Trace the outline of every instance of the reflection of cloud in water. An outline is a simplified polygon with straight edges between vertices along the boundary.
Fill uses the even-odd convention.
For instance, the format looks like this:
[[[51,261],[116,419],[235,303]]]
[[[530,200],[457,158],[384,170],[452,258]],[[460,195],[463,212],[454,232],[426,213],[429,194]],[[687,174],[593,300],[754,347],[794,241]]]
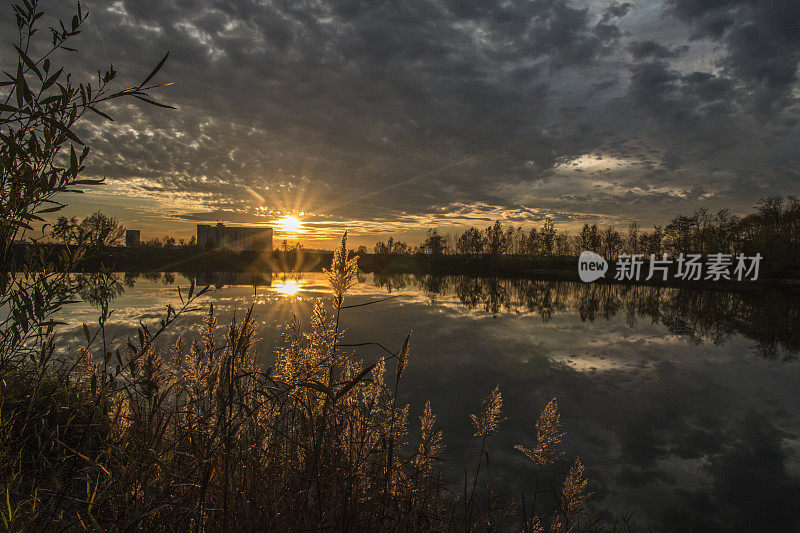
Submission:
[[[788,300],[762,295],[760,308],[756,296],[715,292],[509,280],[421,279],[410,276],[389,281],[394,300],[344,311],[341,324],[348,330],[344,342],[376,341],[397,349],[412,323],[415,327],[412,355],[399,394],[418,414],[429,398],[444,432],[451,480],[464,475],[461,457],[478,453],[467,415],[478,410],[481,398],[499,383],[503,392],[506,421],[489,447],[497,490],[519,498],[519,489],[531,490],[536,475],[530,463],[512,447],[535,439],[535,422],[541,408],[553,397],[558,397],[566,432],[565,449],[570,457],[580,456],[587,469],[596,508],[634,512],[637,524],[669,530],[728,531],[793,530],[792,504],[800,497],[800,387],[796,377],[800,362],[754,358],[754,342],[772,342],[783,350],[796,346],[796,332],[788,330],[798,315]],[[273,274],[269,285],[224,285],[201,297],[196,311],[178,323],[176,332],[196,332],[204,308],[213,301],[221,324],[253,303],[259,324],[256,349],[265,356],[271,353],[293,312],[305,320],[314,302],[329,295],[323,273]],[[164,285],[163,279],[139,279],[112,303],[111,328],[120,340],[134,333],[139,317],[155,323],[167,302],[177,303],[176,285]],[[386,280],[367,275],[353,290],[346,303],[364,303],[387,296]],[[76,304],[66,312],[74,342],[81,342],[80,323],[96,324],[96,309]],[[380,355],[375,348],[357,348],[357,356],[371,362]],[[188,288],[189,281],[178,274],[175,283]],[[293,283],[297,290],[290,294],[280,289]]]

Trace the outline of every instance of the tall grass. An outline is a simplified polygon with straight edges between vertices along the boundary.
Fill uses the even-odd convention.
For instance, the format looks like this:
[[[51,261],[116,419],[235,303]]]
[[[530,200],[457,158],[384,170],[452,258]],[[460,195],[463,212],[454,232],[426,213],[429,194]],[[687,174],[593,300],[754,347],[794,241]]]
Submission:
[[[139,327],[138,337],[117,348],[106,338],[102,319],[96,328],[83,327],[87,343],[74,358],[57,357],[52,335],[39,337],[37,356],[17,361],[0,380],[0,489],[3,493],[2,522],[7,530],[174,530],[178,531],[323,530],[493,530],[517,524],[527,531],[541,531],[544,523],[553,531],[598,530],[601,522],[584,518],[586,482],[580,461],[572,467],[554,506],[543,510],[533,494],[533,504],[504,502],[495,497],[490,483],[488,443],[502,421],[502,398],[498,387],[489,395],[480,414],[472,416],[481,445],[474,472],[466,473],[461,487],[442,478],[444,437],[429,402],[420,415],[419,438],[410,439],[409,406],[398,404],[397,393],[405,367],[413,362],[410,334],[397,352],[366,364],[340,345],[339,319],[346,294],[357,276],[356,259],[347,257],[345,235],[327,274],[333,291],[333,313],[317,304],[304,328],[295,317],[271,368],[263,368],[253,351],[254,323],[252,308],[229,324],[221,338],[213,306],[209,306],[197,339],[180,338],[170,347],[159,342],[159,335],[195,305],[194,286],[178,309],[170,308],[157,328]],[[555,400],[542,412],[535,451],[520,447],[542,470],[553,462],[561,435]],[[397,371],[387,376],[387,361],[392,360]]]

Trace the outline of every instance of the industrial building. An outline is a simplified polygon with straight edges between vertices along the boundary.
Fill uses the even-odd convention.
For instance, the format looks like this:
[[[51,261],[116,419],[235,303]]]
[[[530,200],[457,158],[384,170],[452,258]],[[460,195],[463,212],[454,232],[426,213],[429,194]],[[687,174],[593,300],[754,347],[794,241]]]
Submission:
[[[197,242],[200,247],[228,249],[237,251],[252,250],[272,250],[272,242],[273,232],[271,227],[258,227],[226,226],[220,222],[215,225],[197,224]]]

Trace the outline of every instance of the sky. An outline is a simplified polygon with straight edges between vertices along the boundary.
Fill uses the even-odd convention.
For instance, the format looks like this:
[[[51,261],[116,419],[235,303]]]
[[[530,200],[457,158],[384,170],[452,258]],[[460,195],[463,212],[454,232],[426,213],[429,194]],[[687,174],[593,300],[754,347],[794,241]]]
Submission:
[[[105,109],[116,122],[93,117],[80,127],[81,136],[92,149],[86,175],[106,178],[105,185],[69,199],[67,213],[82,216],[98,210],[117,217],[126,227],[142,229],[143,239],[168,234],[189,239],[196,223],[269,224],[288,214],[301,218],[303,234],[275,235],[313,247],[328,247],[347,228],[353,244],[371,245],[389,235],[417,243],[428,226],[451,232],[497,220],[526,228],[550,219],[567,231],[587,222],[625,227],[633,220],[650,227],[701,207],[747,213],[764,196],[796,194],[800,170],[798,64],[800,60],[800,2],[793,0],[643,0],[630,2],[542,0],[417,0],[391,1],[119,0],[81,3],[90,16],[71,45],[80,51],[58,57],[82,80],[113,63],[122,88],[140,81],[168,50],[170,57],[156,79],[175,84],[152,93],[176,111],[119,101]],[[0,16],[3,66],[13,57],[14,16],[8,5]],[[68,15],[69,2],[43,1],[47,25],[55,15]]]

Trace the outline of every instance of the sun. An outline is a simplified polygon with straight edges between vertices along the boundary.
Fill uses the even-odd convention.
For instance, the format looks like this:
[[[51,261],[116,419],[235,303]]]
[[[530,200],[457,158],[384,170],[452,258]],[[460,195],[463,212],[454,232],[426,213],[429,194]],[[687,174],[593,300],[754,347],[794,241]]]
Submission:
[[[301,228],[301,221],[297,217],[293,216],[285,216],[277,221],[280,230],[284,233],[294,233],[298,232]]]

